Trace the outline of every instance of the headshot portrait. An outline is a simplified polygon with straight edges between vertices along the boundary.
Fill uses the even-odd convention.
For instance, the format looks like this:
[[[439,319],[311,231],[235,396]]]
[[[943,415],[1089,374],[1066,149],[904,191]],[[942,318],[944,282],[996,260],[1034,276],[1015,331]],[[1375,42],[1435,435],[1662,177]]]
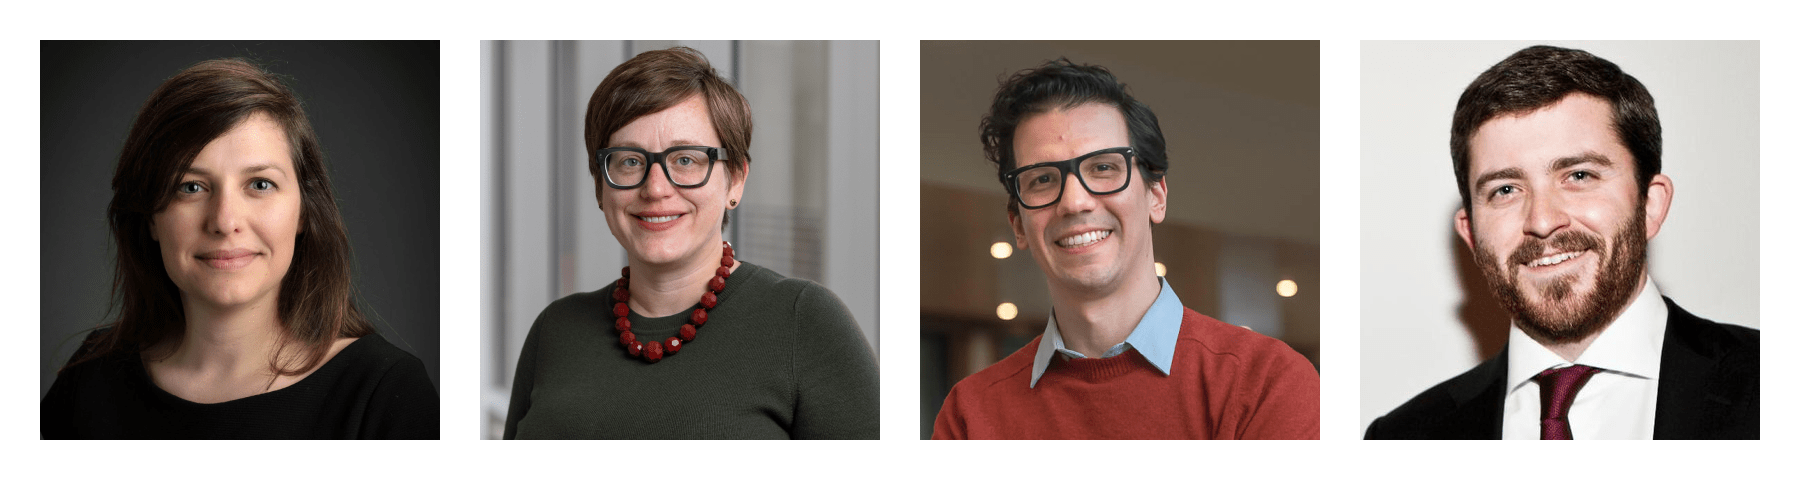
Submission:
[[[1757,42],[1537,42],[1364,42],[1362,46],[1361,426],[1367,439],[1760,439],[1759,198],[1759,46]]]
[[[491,41],[482,43],[482,371],[483,439],[879,439],[878,321],[876,313],[878,43],[870,41]]]
[[[438,439],[438,42],[45,42],[41,42],[41,202],[40,437],[47,439]]]
[[[1319,42],[927,42],[921,42],[920,437],[924,439],[1318,439],[1319,435]]]

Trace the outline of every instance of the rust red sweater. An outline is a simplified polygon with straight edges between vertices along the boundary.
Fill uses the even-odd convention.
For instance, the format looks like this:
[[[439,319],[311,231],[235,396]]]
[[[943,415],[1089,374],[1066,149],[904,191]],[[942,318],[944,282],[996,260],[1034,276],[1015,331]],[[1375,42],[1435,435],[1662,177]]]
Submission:
[[[957,383],[947,397],[934,425],[933,439],[1317,439],[1319,435],[1319,378],[1311,363],[1281,341],[1185,309],[1170,375],[1166,376],[1134,350],[1110,358],[1069,360],[1058,354],[1034,388],[1030,384],[1032,363],[1042,335],[1001,361]]]

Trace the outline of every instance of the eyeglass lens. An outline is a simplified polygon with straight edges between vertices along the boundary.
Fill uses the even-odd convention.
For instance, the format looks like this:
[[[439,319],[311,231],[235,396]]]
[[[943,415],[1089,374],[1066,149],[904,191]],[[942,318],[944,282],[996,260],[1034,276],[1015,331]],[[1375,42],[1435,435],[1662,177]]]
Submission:
[[[697,185],[707,180],[712,161],[705,150],[689,149],[667,151],[663,155],[663,164],[672,183],[681,186]],[[619,151],[608,154],[604,160],[606,173],[613,183],[623,186],[636,186],[644,181],[650,169],[651,159],[641,152],[629,151]]]
[[[1127,157],[1121,153],[1106,153],[1084,159],[1077,166],[1075,172],[1090,194],[1098,195],[1114,193],[1126,186],[1129,179]],[[1046,165],[1021,172],[1016,178],[1016,191],[1020,201],[1031,208],[1046,205],[1058,200],[1064,187],[1065,173],[1057,165]]]

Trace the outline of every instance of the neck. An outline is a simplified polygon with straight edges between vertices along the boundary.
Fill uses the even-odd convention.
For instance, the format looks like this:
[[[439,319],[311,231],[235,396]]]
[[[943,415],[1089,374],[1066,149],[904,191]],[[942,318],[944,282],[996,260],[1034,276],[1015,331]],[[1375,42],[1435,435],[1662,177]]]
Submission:
[[[190,298],[184,300],[185,326],[180,343],[174,347],[165,360],[174,365],[211,375],[231,376],[248,375],[270,375],[269,362],[282,341],[280,327],[274,299],[245,306],[225,308],[208,305]]]
[[[1065,347],[1092,358],[1098,358],[1113,346],[1126,340],[1155,301],[1162,287],[1153,272],[1129,272],[1116,287],[1104,292],[1078,289],[1059,289],[1053,286],[1050,291],[1058,330],[1064,339]]]
[[[631,310],[645,317],[663,317],[677,314],[693,306],[707,290],[707,284],[717,273],[723,254],[723,243],[715,239],[711,248],[702,248],[704,254],[667,264],[648,264],[634,259],[631,263],[630,297],[628,304]],[[743,263],[735,261],[730,270],[734,271]]]

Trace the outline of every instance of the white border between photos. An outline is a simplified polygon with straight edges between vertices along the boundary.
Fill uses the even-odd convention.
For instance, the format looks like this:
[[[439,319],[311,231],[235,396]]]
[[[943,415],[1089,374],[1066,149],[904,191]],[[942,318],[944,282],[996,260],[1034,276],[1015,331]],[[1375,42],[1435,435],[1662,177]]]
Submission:
[[[1797,309],[1779,300],[1796,286],[1788,272],[1800,264],[1787,244],[1795,230],[1795,189],[1772,179],[1794,178],[1793,145],[1795,93],[1796,34],[1779,11],[1765,2],[1716,1],[1660,12],[1620,12],[1618,6],[1547,2],[1447,6],[1439,2],[1284,2],[1263,6],[1157,2],[974,4],[967,2],[695,2],[678,5],[518,1],[480,4],[325,2],[269,6],[200,2],[184,5],[102,2],[14,7],[0,26],[7,65],[3,144],[18,156],[28,187],[3,190],[11,224],[31,224],[40,211],[38,191],[58,180],[37,178],[38,128],[38,40],[86,38],[350,38],[439,39],[441,55],[441,362],[442,441],[345,444],[341,442],[38,442],[35,335],[18,335],[6,351],[5,404],[14,413],[0,420],[11,476],[22,478],[119,474],[164,478],[246,473],[283,478],[455,475],[459,478],[541,475],[788,478],[984,476],[1051,472],[1065,477],[1111,475],[1147,477],[1372,475],[1407,477],[1502,474],[1492,456],[1544,457],[1548,447],[1516,443],[1362,442],[1358,428],[1358,251],[1360,41],[1366,39],[1675,38],[1761,39],[1763,174],[1763,316],[1793,319]],[[715,38],[833,38],[881,40],[881,290],[883,439],[878,442],[487,442],[479,439],[479,218],[479,108],[479,40],[505,38],[619,38],[672,36],[668,27],[685,23]],[[1321,242],[1323,442],[921,442],[918,437],[918,227],[918,132],[919,40],[1004,38],[1321,39]],[[1780,408],[1764,408],[1762,442],[1617,442],[1583,445],[1590,461],[1546,460],[1523,469],[1563,467],[1582,474],[1621,471],[1664,476],[1772,472],[1795,446],[1796,417]],[[38,256],[39,234],[4,238],[4,246],[29,258],[5,273],[0,305],[38,305],[38,270],[55,264]],[[1790,404],[1795,390],[1777,374],[1762,381],[1767,406]],[[1768,344],[1788,347],[1796,340],[1789,322],[1763,322]],[[1791,348],[1776,348],[1762,358],[1766,371],[1782,372],[1797,364]]]

